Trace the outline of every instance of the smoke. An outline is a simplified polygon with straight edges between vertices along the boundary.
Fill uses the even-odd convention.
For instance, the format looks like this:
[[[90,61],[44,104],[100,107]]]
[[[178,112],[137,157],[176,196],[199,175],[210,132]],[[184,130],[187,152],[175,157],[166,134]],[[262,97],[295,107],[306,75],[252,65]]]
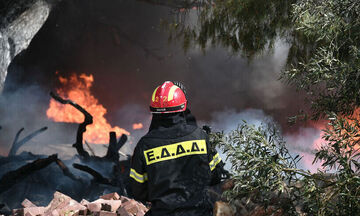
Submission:
[[[294,156],[298,154],[303,159],[298,163],[299,168],[300,168],[314,172],[321,168],[320,163],[312,164],[314,157],[314,152],[320,139],[321,141],[321,130],[316,128],[308,127],[300,127],[297,132],[293,133],[286,133],[280,134],[286,142],[286,146],[289,150],[292,155]],[[271,115],[267,114],[262,110],[256,109],[248,109],[238,112],[233,109],[228,109],[222,111],[216,112],[212,114],[212,120],[207,124],[212,125],[213,131],[223,131],[227,133],[238,128],[239,125],[246,123],[250,125],[254,125],[258,127],[262,125],[266,126],[268,124],[278,125],[278,124]],[[229,161],[225,161],[225,168],[229,170],[231,169],[231,165]],[[222,159],[225,160],[226,156],[220,149],[217,149]]]
[[[60,152],[59,147],[72,154],[74,149],[65,146],[75,141],[76,125],[49,122],[45,115],[49,99],[48,92],[59,85],[55,72],[59,70],[59,75],[66,77],[74,73],[94,74],[94,84],[91,90],[108,111],[106,117],[112,125],[119,125],[132,133],[128,145],[121,150],[130,155],[139,138],[146,133],[150,119],[148,105],[153,89],[165,80],[175,80],[182,81],[188,89],[189,108],[199,121],[211,122],[215,129],[229,131],[244,119],[250,123],[258,124],[265,119],[278,122],[295,151],[308,153],[317,131],[310,128],[302,128],[298,126],[291,128],[287,125],[287,117],[304,108],[303,95],[278,80],[287,58],[289,46],[281,37],[275,42],[273,51],[266,50],[263,54],[249,61],[240,55],[231,54],[227,49],[217,46],[208,48],[205,55],[196,47],[190,48],[187,53],[183,53],[181,41],[168,44],[168,34],[159,27],[160,19],[172,20],[174,10],[170,8],[136,1],[126,1],[110,0],[106,2],[98,0],[77,0],[75,1],[63,1],[51,15],[46,23],[33,40],[28,49],[11,64],[5,86],[4,94],[1,99],[1,108],[0,124],[4,127],[0,132],[0,147],[2,155],[6,155],[16,133],[21,127],[25,127],[24,135],[47,125],[49,129],[24,146],[37,153],[49,153]],[[133,131],[130,126],[135,123],[144,123],[143,129]],[[56,146],[45,151],[49,143]],[[301,146],[307,146],[305,151]]]
[[[35,85],[21,88],[11,93],[6,93],[0,97],[0,124],[3,128],[0,132],[1,155],[7,155],[10,149],[16,134],[22,127],[24,130],[20,135],[19,140],[44,126],[49,128],[44,132],[35,137],[23,146],[18,153],[22,151],[30,151],[36,154],[45,154],[47,155],[57,153],[59,151],[50,145],[59,146],[66,144],[74,143],[76,135],[76,125],[71,124],[55,123],[47,119],[46,114],[46,110],[49,103],[50,95],[42,87]],[[66,152],[70,152],[67,149]]]
[[[156,86],[166,80],[175,80],[182,81],[189,90],[189,101],[191,109],[198,119],[210,120],[212,113],[229,107],[239,110],[250,108],[261,109],[268,113],[272,113],[274,117],[283,127],[286,123],[286,117],[296,113],[303,105],[300,94],[277,79],[286,61],[289,47],[285,40],[279,39],[275,42],[273,51],[264,51],[263,55],[255,58],[251,62],[239,55],[234,55],[224,48],[220,47],[209,47],[204,55],[197,47],[192,47],[186,54],[182,49],[182,42],[168,43],[168,33],[160,28],[160,19],[172,20],[174,9],[135,1],[123,1],[111,0],[106,3],[98,0],[63,1],[39,32],[27,51],[13,62],[5,87],[5,91],[12,91],[10,83],[14,83],[15,88],[30,84],[35,82],[47,89],[55,88],[57,84],[55,71],[59,71],[60,75],[67,77],[73,73],[80,73],[93,74],[95,79],[93,90],[94,94],[108,110],[108,118],[117,121],[117,110],[128,104],[136,104],[140,106],[147,107],[152,92]]]
[[[122,152],[129,155],[132,155],[134,150],[137,143],[143,135],[147,132],[150,125],[152,116],[151,115],[148,109],[148,107],[144,107],[140,105],[136,104],[127,104],[117,111],[117,115],[116,122],[119,125],[126,125],[125,129],[131,132],[130,140],[119,150]],[[143,127],[140,129],[135,130],[131,127],[135,123],[142,123]]]
[[[323,142],[322,138],[322,133],[321,129],[310,127],[300,127],[296,133],[288,133],[284,135],[284,137],[289,146],[289,150],[296,154],[299,154],[302,158],[299,164],[299,167],[304,169],[309,170],[314,173],[319,169],[322,169],[321,162],[313,163],[315,156],[315,150],[319,148],[319,144]]]

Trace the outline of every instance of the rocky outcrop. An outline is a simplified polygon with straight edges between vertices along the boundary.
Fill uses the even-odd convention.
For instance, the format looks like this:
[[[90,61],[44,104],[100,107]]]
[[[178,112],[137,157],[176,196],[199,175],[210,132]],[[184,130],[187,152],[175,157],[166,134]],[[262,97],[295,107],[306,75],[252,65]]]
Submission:
[[[1,3],[2,8],[5,8],[0,11],[1,18],[0,23],[0,95],[2,91],[7,74],[8,67],[15,56],[28,47],[32,39],[46,21],[49,15],[51,10],[59,0],[6,0]]]
[[[44,207],[37,206],[30,201],[26,199],[21,203],[24,208],[18,209],[13,210],[11,214],[15,216],[20,215],[37,216],[35,215],[55,215],[59,216],[82,215],[125,216],[144,216],[149,209],[141,203],[123,196],[120,196],[116,193],[107,194],[102,196],[98,199],[92,202],[83,199],[80,203],[70,197],[59,192],[55,192],[53,200],[49,204],[48,206]]]

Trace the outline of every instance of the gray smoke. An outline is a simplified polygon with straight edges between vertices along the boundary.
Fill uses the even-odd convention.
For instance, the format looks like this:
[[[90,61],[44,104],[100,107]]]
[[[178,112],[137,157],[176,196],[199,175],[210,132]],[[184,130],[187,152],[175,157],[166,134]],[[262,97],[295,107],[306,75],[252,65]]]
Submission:
[[[159,27],[160,19],[172,20],[174,9],[164,6],[148,4],[143,2],[110,0],[106,2],[98,0],[63,1],[58,5],[26,51],[13,62],[9,69],[9,75],[5,85],[5,91],[2,97],[0,123],[4,127],[0,132],[2,153],[6,153],[18,129],[25,127],[27,133],[43,126],[49,126],[48,130],[27,146],[35,147],[38,142],[41,147],[50,143],[61,144],[71,144],[75,141],[76,126],[50,122],[45,115],[49,99],[48,92],[58,86],[56,71],[61,75],[66,77],[73,73],[93,74],[95,79],[92,90],[95,95],[108,111],[107,118],[111,124],[130,130],[133,123],[140,122],[144,124],[144,130],[132,131],[133,137],[129,140],[134,143],[147,132],[149,119],[148,106],[152,92],[156,86],[167,80],[175,80],[183,82],[188,89],[189,107],[198,120],[209,122],[216,118],[217,113],[227,110],[236,113],[246,110],[257,110],[249,121],[256,119],[260,120],[263,113],[281,125],[284,132],[296,132],[297,128],[291,129],[286,125],[287,117],[294,114],[303,107],[302,95],[278,80],[281,71],[285,64],[289,46],[286,41],[279,38],[274,45],[274,50],[265,52],[251,61],[238,55],[231,54],[227,49],[217,46],[208,48],[205,55],[195,46],[185,53],[182,48],[182,42],[168,43],[168,33]],[[218,126],[223,131],[231,121]],[[130,154],[134,146],[122,150]],[[35,150],[41,152],[43,147]]]
[[[245,123],[251,125],[255,125],[256,128],[262,125],[266,126],[268,124],[278,125],[278,121],[277,123],[271,115],[266,114],[263,110],[255,109],[248,109],[238,112],[233,109],[228,109],[230,110],[226,110],[213,113],[211,122],[207,123],[213,127],[213,131],[224,131],[224,133],[228,133],[233,130],[237,130],[238,126]],[[303,159],[298,163],[299,168],[300,168],[314,172],[320,167],[320,163],[312,164],[314,157],[314,146],[314,142],[321,137],[320,130],[310,127],[301,127],[294,133],[284,133],[280,134],[286,142],[286,146],[290,152],[293,156],[298,155]],[[225,160],[226,156],[221,150],[222,149],[217,149],[222,159]],[[230,162],[226,161],[225,169],[231,170],[231,166]],[[279,131],[283,131],[281,127]]]

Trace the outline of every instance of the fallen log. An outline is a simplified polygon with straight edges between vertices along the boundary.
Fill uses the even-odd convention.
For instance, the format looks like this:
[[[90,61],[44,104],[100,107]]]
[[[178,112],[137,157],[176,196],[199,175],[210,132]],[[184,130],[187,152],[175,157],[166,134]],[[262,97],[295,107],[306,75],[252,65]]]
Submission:
[[[18,140],[21,133],[24,129],[25,128],[21,128],[17,133],[15,137],[14,141],[10,150],[8,156],[12,156],[16,155],[16,153],[21,146],[22,146],[36,136],[41,133],[47,130],[48,128],[46,127],[44,127],[30,134],[21,140],[19,142]]]
[[[16,161],[24,161],[35,160],[39,158],[44,158],[48,156],[49,155],[34,155],[33,153],[29,152],[22,152],[22,153],[17,155],[11,156],[0,158],[0,164],[3,165],[4,165],[11,162]]]
[[[84,150],[83,145],[83,133],[86,132],[86,126],[93,123],[93,119],[92,115],[79,105],[73,101],[71,100],[66,100],[62,98],[58,95],[52,92],[50,92],[50,96],[57,101],[63,104],[69,104],[71,105],[78,110],[85,116],[84,121],[80,124],[79,125],[75,144],[73,144],[73,147],[75,147],[79,155],[84,159],[88,159],[90,156],[88,152]]]
[[[9,173],[4,174],[0,180],[0,194],[11,188],[14,184],[21,182],[23,180],[29,175],[38,170],[42,169],[46,167],[57,160],[57,154],[55,154],[43,159],[38,159],[19,168],[13,171],[7,172]]]
[[[76,164],[73,164],[73,167],[82,171],[89,173],[95,179],[93,179],[94,181],[102,184],[113,185],[110,180],[102,176],[100,173],[89,167],[84,165],[78,164],[74,163]]]

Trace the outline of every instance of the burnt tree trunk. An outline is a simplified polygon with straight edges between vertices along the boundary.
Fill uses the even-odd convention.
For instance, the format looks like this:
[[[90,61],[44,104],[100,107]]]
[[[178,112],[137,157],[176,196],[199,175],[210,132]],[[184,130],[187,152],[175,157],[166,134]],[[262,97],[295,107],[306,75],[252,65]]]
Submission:
[[[90,157],[89,153],[83,149],[83,134],[86,130],[86,126],[93,123],[93,118],[90,113],[89,113],[82,107],[73,101],[69,100],[66,100],[62,98],[58,95],[52,92],[50,92],[51,97],[55,99],[57,101],[63,104],[69,104],[71,105],[78,110],[84,115],[84,120],[79,126],[77,131],[77,135],[75,144],[73,144],[73,147],[75,147],[79,155],[84,159],[89,159]]]
[[[127,137],[124,133],[120,138],[118,142],[117,143],[116,133],[114,132],[110,132],[110,136],[109,145],[105,158],[111,161],[118,162],[119,160],[119,151],[121,147],[125,144],[127,140]]]

